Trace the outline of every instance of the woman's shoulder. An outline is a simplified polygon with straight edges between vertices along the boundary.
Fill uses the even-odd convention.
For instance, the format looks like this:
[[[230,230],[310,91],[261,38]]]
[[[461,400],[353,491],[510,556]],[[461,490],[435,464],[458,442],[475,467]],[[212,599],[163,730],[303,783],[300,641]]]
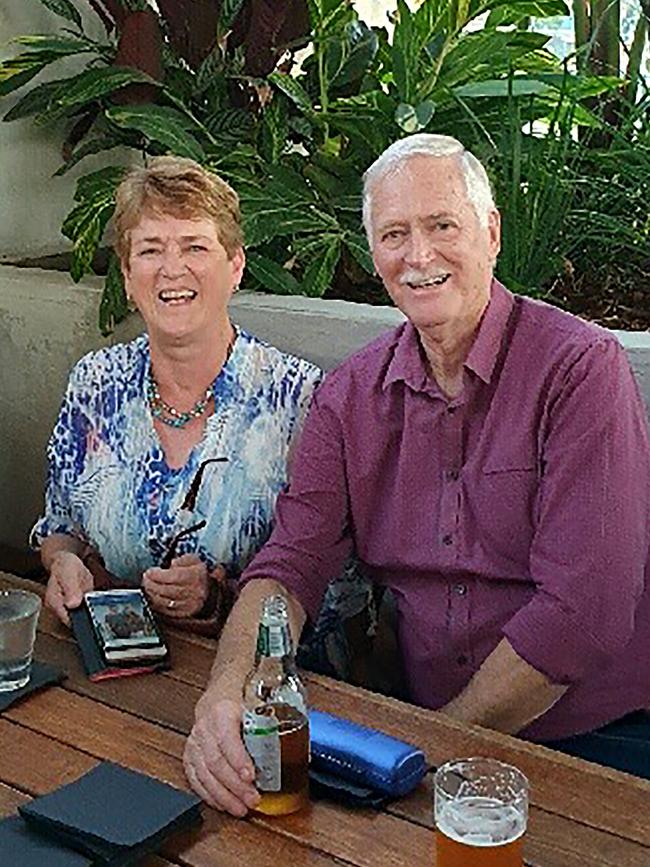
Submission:
[[[70,383],[72,387],[95,386],[109,383],[113,384],[122,381],[131,381],[134,375],[142,366],[148,352],[148,339],[146,334],[141,334],[133,340],[125,343],[119,343],[88,352],[74,366],[70,375]]]
[[[265,380],[272,381],[285,380],[317,384],[323,376],[323,371],[316,365],[306,359],[280,349],[252,334],[240,328],[238,332],[239,351],[245,368],[250,376],[256,379],[261,383]]]

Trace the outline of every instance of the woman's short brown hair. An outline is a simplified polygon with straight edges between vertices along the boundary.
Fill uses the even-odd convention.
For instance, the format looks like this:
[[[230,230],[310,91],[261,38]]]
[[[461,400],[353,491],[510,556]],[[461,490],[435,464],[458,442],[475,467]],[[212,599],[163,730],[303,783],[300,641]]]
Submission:
[[[113,219],[115,234],[115,250],[121,261],[126,262],[130,254],[130,233],[145,214],[168,214],[183,219],[195,219],[208,218],[214,220],[219,240],[230,259],[243,244],[243,235],[238,195],[226,182],[191,159],[174,156],[160,156],[150,160],[147,166],[131,169],[120,184],[116,194],[116,207]]]

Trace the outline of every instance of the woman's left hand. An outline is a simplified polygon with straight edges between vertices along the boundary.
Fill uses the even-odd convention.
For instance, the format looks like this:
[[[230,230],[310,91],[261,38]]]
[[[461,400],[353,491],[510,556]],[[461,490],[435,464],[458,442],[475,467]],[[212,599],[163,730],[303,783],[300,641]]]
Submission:
[[[173,559],[169,569],[151,568],[143,573],[142,586],[154,610],[168,617],[180,619],[194,617],[202,610],[208,597],[210,580],[207,566],[195,554],[185,554]]]

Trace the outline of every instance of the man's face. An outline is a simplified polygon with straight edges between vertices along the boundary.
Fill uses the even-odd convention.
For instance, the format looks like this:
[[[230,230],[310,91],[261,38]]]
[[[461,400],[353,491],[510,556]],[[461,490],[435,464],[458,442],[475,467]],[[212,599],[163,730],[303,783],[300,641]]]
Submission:
[[[372,253],[375,266],[396,306],[420,329],[452,323],[456,320],[479,319],[489,299],[493,265],[500,248],[500,218],[496,209],[490,213],[487,227],[481,226],[474,208],[469,200],[459,161],[456,156],[436,158],[424,155],[414,155],[374,184],[371,203]]]

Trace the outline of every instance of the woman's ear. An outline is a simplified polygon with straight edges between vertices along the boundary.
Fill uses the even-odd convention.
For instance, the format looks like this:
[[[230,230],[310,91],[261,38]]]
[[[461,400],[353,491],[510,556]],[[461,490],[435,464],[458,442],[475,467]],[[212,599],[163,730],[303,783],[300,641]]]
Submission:
[[[239,247],[234,253],[230,260],[232,272],[233,286],[233,292],[237,291],[242,280],[246,261],[243,247]]]

